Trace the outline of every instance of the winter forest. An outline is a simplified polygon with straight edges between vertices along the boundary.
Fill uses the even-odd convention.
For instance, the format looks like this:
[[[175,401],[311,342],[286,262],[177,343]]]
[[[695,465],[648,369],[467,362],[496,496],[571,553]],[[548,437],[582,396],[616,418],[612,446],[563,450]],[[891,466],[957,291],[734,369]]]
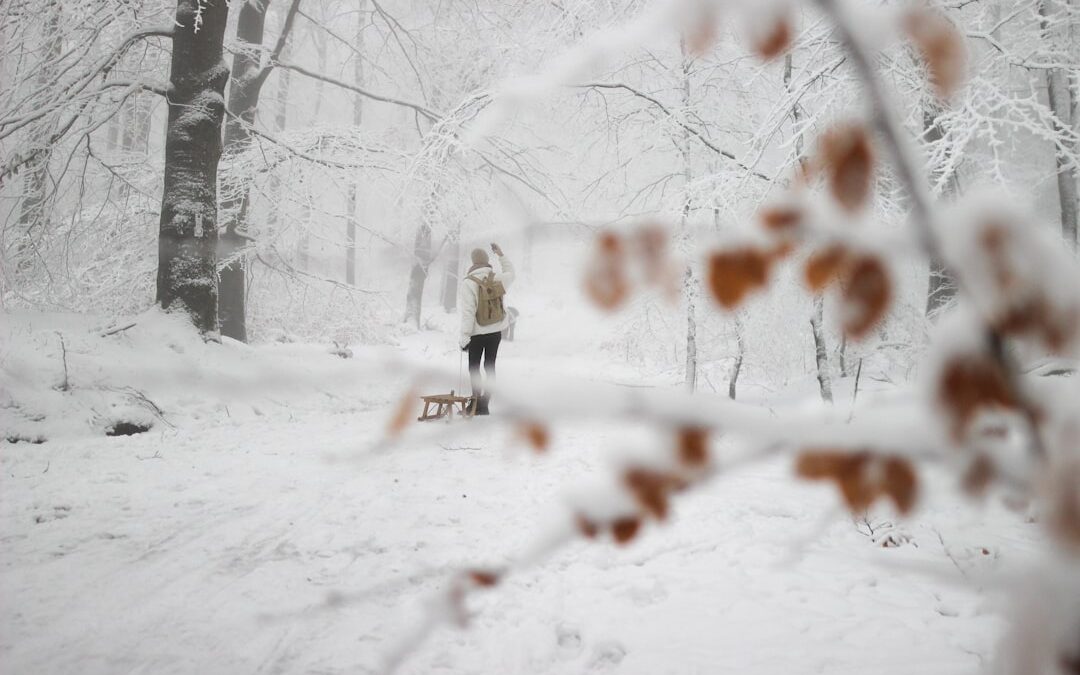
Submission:
[[[1080,0],[0,0],[0,671],[7,673],[897,673],[1080,674],[1080,270]]]

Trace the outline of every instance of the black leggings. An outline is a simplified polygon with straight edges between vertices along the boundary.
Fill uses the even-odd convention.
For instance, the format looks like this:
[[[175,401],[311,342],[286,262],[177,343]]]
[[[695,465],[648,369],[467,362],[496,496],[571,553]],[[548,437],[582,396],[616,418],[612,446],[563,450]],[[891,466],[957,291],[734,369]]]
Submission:
[[[476,335],[472,336],[468,346],[469,370],[473,396],[478,398],[486,393],[481,382],[480,369],[481,357],[483,356],[486,375],[486,384],[490,387],[495,382],[495,365],[499,346],[502,336],[500,331],[495,333]]]

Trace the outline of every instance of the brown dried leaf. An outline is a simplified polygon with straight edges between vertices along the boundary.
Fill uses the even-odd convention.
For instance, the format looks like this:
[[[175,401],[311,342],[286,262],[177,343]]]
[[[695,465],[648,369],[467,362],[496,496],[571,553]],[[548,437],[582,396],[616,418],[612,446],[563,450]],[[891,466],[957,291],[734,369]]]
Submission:
[[[836,244],[811,255],[807,262],[804,272],[804,279],[811,292],[820,293],[836,278],[840,275],[849,262],[848,250],[841,245]]]
[[[729,310],[736,308],[745,298],[751,292],[765,286],[767,280],[770,262],[768,255],[752,247],[746,247],[727,251],[720,251],[713,254],[710,259],[708,278],[709,287],[713,296],[722,307]]]
[[[1080,548],[1080,460],[1073,458],[1065,458],[1049,471],[1043,490],[1043,500],[1048,506],[1047,522],[1052,532],[1067,545]]]
[[[806,451],[799,456],[796,463],[796,472],[799,477],[814,480],[830,480],[836,483],[844,500],[852,511],[864,510],[872,503],[878,492],[864,480],[864,469],[870,459],[869,453],[863,452],[852,454],[841,450],[816,449]]]
[[[665,479],[662,474],[644,469],[636,468],[628,471],[624,476],[624,483],[639,504],[646,512],[660,520],[664,520],[668,513],[668,490]]]
[[[789,17],[785,13],[776,17],[766,30],[756,37],[753,46],[754,51],[764,60],[772,60],[780,56],[787,51],[791,43],[792,35],[792,29]]]
[[[798,207],[782,205],[762,209],[759,213],[759,219],[764,228],[771,232],[784,234],[789,233],[798,227],[802,221],[803,213]]]
[[[814,448],[806,450],[797,457],[795,469],[797,476],[809,480],[829,479],[844,470],[850,462],[853,455],[839,450],[833,450],[825,448]]]
[[[909,514],[914,505],[917,495],[917,477],[914,469],[908,460],[894,457],[885,460],[883,472],[883,490],[893,501],[901,514]]]
[[[578,529],[585,538],[594,539],[599,535],[599,528],[596,523],[593,522],[583,515],[577,514],[575,521]]]
[[[915,8],[908,12],[903,22],[905,32],[916,46],[928,68],[930,81],[939,97],[947,100],[959,87],[966,77],[967,57],[963,37],[953,24],[944,16],[927,8]]]
[[[415,388],[410,388],[400,400],[394,414],[391,418],[387,430],[387,436],[392,438],[401,434],[404,430],[415,418],[415,414],[418,407],[419,395]]]
[[[588,296],[601,308],[608,311],[616,310],[628,297],[630,288],[625,269],[625,251],[621,240],[614,232],[604,232],[598,239],[598,249],[594,260],[588,267],[585,280],[585,289]]]
[[[704,466],[708,461],[708,430],[689,426],[679,430],[677,437],[677,448],[679,460],[684,466],[691,468],[698,468]]]
[[[826,132],[822,137],[819,144],[819,160],[826,174],[831,193],[840,205],[850,212],[858,210],[867,203],[873,183],[874,163],[874,153],[869,135],[865,128],[858,124],[851,123],[837,126]]]
[[[766,252],[766,256],[770,264],[784,259],[788,257],[794,252],[795,248],[794,244],[790,241],[783,241],[778,243]]]
[[[684,41],[686,53],[694,59],[705,55],[711,50],[717,39],[717,18],[715,10],[711,5],[700,5],[700,10],[694,18],[693,25],[687,27],[684,32]]]
[[[623,252],[623,244],[619,235],[613,232],[602,232],[598,237],[598,245],[601,253],[611,255],[621,255]]]
[[[468,572],[468,576],[477,586],[484,587],[494,587],[499,581],[502,575],[498,572],[487,570],[472,570]]]
[[[1000,334],[1010,336],[1029,336],[1040,341],[1051,351],[1060,355],[1075,338],[1080,322],[1076,309],[1069,311],[1055,310],[1050,302],[1040,295],[1035,295],[1023,303],[1011,307],[996,320],[993,326]]]
[[[1019,403],[1010,388],[1008,380],[999,363],[987,355],[956,355],[943,367],[938,385],[937,397],[951,419],[951,435],[958,442],[964,439],[971,424],[979,412],[989,408],[1017,409]]]
[[[1004,306],[992,323],[992,327],[1001,335],[1030,338],[1041,341],[1046,348],[1057,354],[1064,352],[1080,331],[1080,308],[1073,306],[1063,308],[1050,301],[1045,289],[1031,285],[1023,286],[1021,281],[1029,275],[1018,274],[1008,254],[1010,248],[1018,245],[1011,230],[999,222],[991,221],[983,224],[979,241],[985,253],[985,260],[991,265],[993,281]]]
[[[636,516],[631,516],[618,519],[613,522],[612,527],[613,536],[617,544],[625,544],[632,540],[638,532],[641,524],[640,518]]]
[[[993,462],[990,458],[984,455],[979,455],[968,466],[962,478],[962,486],[965,492],[972,496],[979,496],[983,495],[996,476],[997,471]]]
[[[518,432],[527,443],[538,453],[543,453],[548,449],[550,441],[550,435],[548,429],[542,424],[535,422],[524,422],[519,425]]]
[[[844,329],[847,335],[856,340],[864,337],[877,325],[887,312],[892,298],[892,288],[884,265],[878,258],[871,256],[864,256],[853,261],[848,269],[849,273],[843,291],[843,297],[846,307]]]
[[[664,283],[670,274],[672,265],[670,260],[668,243],[669,237],[668,230],[662,225],[654,223],[642,226],[637,230],[636,240],[646,281],[652,284]]]
[[[865,510],[880,496],[888,496],[902,514],[909,513],[913,507],[917,496],[917,477],[909,461],[903,458],[893,457],[878,458],[866,451],[852,453],[827,448],[807,450],[798,457],[796,464],[796,475],[809,480],[829,480],[835,482],[845,502],[853,512]]]

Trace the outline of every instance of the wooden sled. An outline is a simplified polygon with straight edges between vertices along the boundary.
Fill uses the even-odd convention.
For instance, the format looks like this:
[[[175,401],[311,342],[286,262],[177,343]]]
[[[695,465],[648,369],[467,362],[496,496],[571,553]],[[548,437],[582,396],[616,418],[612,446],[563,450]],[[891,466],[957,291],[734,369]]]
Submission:
[[[472,397],[457,396],[453,390],[449,394],[422,396],[424,404],[422,413],[417,421],[427,421],[446,418],[452,420],[456,414],[466,418],[473,416]]]

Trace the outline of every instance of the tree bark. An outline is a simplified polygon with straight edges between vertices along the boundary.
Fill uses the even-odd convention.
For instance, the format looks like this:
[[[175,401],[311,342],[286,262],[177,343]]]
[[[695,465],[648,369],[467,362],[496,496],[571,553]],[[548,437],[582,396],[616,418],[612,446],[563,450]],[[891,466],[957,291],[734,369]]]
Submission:
[[[819,296],[814,301],[814,309],[810,320],[815,346],[815,356],[820,395],[825,402],[833,402],[831,386],[831,379],[829,375],[829,364],[823,329],[823,297]]]
[[[931,255],[925,316],[932,318],[955,297],[956,293],[955,281],[948,272],[943,263],[935,257]],[[923,118],[924,124],[924,137],[927,143],[939,142],[944,136],[944,131],[938,117],[938,110],[924,110]],[[953,196],[959,192],[959,184],[957,176],[954,171],[945,183],[943,196]],[[940,170],[933,172],[940,177]]]
[[[228,106],[231,116],[225,123],[224,153],[227,157],[236,155],[246,150],[252,140],[248,128],[255,120],[262,88],[273,65],[273,61],[285,44],[298,8],[299,0],[293,1],[284,20],[277,46],[269,62],[263,64],[262,53],[266,15],[271,0],[247,0],[241,7],[236,33],[239,48],[233,60]],[[225,261],[220,270],[220,295],[219,316],[223,335],[246,343],[246,292],[247,260],[244,250],[251,238],[246,233],[247,219],[250,203],[250,185],[245,179],[243,185],[222,204],[227,220],[221,239],[220,252]]]
[[[1080,213],[1080,174],[1071,164],[1063,151],[1055,147],[1055,161],[1062,235],[1069,245],[1075,248],[1077,243],[1077,230]],[[1060,67],[1046,70],[1048,104],[1054,116],[1055,133],[1069,150],[1076,151],[1075,144],[1065,139],[1065,135],[1073,128],[1073,93],[1070,87],[1069,73]],[[1052,23],[1048,3],[1044,1],[1040,5],[1040,11],[1044,40],[1054,46],[1056,52],[1062,41],[1053,32],[1055,27]],[[1052,17],[1063,22],[1061,17]],[[1060,51],[1068,52],[1067,48]]]
[[[224,152],[226,157],[243,152],[251,138],[246,125],[254,122],[263,78],[258,77],[261,67],[261,49],[264,37],[266,13],[270,0],[246,0],[241,6],[236,29],[238,49],[233,59],[229,90],[228,109],[233,116],[225,121]],[[222,203],[222,210],[227,220],[221,234],[220,253],[223,259],[220,271],[220,295],[219,316],[222,335],[241,341],[246,342],[245,299],[246,267],[243,249],[250,239],[244,232],[249,195],[246,185]]]
[[[728,395],[733,401],[736,397],[737,382],[739,377],[745,354],[745,347],[744,328],[741,320],[736,313],[733,318],[737,347],[737,353],[732,365],[729,381]]]
[[[686,352],[684,385],[689,392],[694,392],[696,388],[698,360],[697,339],[696,305],[695,298],[696,285],[692,267],[687,265],[684,276],[684,295],[686,303],[686,335],[685,342]],[[681,236],[685,244],[689,247],[688,219],[691,207],[690,189],[693,178],[692,153],[692,142],[688,127],[683,125],[680,149],[684,188],[686,192],[681,215]],[[685,40],[680,45],[682,58],[681,65],[681,100],[684,117],[688,118],[692,103],[691,92],[691,74],[692,58],[687,51]]]
[[[159,235],[159,259],[157,277],[157,301],[164,309],[179,308],[188,313],[196,327],[205,334],[215,332],[218,326],[217,239],[217,174],[221,151],[221,130],[225,107],[223,95],[229,72],[222,55],[228,11],[226,0],[178,0],[170,70],[169,109],[165,153],[165,167]]]
[[[431,261],[432,237],[431,217],[432,208],[425,208],[414,241],[414,259],[410,274],[409,284],[407,294],[404,322],[411,323],[419,329],[421,321],[423,294]]]
[[[814,299],[814,304],[811,316],[812,335],[815,347],[815,358],[820,395],[825,402],[832,402],[831,379],[827,348],[823,323],[824,299],[821,295]],[[799,158],[800,165],[804,165],[803,152],[803,140],[798,126],[801,120],[801,112],[796,100],[792,105],[791,114],[795,132],[800,134],[796,141],[796,148]],[[788,93],[792,93],[793,57],[790,50],[785,56],[783,78],[784,86]]]

